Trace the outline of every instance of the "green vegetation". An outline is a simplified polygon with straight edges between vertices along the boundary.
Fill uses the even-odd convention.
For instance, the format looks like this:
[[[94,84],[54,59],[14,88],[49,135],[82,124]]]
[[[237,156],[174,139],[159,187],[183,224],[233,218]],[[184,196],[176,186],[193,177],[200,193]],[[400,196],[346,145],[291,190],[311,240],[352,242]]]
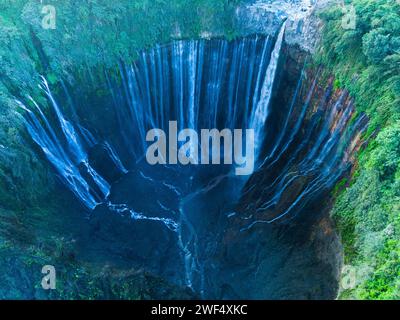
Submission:
[[[321,13],[321,17],[325,23],[321,48],[317,54],[316,61],[326,66],[328,72],[336,76],[335,86],[347,88],[356,101],[357,112],[366,112],[370,119],[370,127],[364,138],[369,138],[369,146],[358,155],[357,168],[352,180],[345,189],[338,187],[339,193],[332,213],[342,237],[345,253],[345,264],[355,267],[356,275],[356,288],[341,291],[340,298],[370,299],[400,299],[400,293],[400,72],[400,6],[397,0],[353,0],[346,3],[354,5],[357,13],[355,30],[344,30],[341,25],[343,14],[341,8],[336,6]]]

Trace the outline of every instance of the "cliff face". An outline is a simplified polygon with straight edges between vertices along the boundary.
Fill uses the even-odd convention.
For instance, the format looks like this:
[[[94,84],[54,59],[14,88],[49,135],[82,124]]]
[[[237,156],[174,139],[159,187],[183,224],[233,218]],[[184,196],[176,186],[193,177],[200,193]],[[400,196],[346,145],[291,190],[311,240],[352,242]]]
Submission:
[[[39,101],[33,111],[28,100],[19,103],[26,111],[28,132],[50,162],[65,184],[59,191],[63,196],[75,196],[65,213],[60,216],[64,225],[58,232],[65,233],[69,224],[73,230],[73,248],[68,255],[80,265],[84,261],[92,265],[112,264],[118,270],[145,270],[156,276],[181,286],[188,286],[205,298],[303,299],[334,298],[337,290],[337,277],[340,261],[337,257],[338,242],[327,215],[329,192],[348,164],[342,150],[352,145],[345,137],[353,135],[351,130],[345,135],[354,108],[346,92],[333,90],[332,79],[324,80],[318,70],[304,69],[308,55],[292,45],[283,44],[283,28],[275,41],[268,37],[252,36],[229,42],[223,39],[175,41],[169,45],[145,51],[132,67],[121,62],[118,76],[107,71],[104,79],[78,81],[60,90],[43,80],[40,85],[48,99],[47,117],[39,111],[43,103]],[[225,128],[252,127],[255,114],[264,116],[259,125],[260,160],[265,160],[247,180],[229,174],[229,168],[220,166],[205,167],[193,166],[150,166],[138,156],[144,154],[144,133],[155,126],[162,128],[169,120],[180,119],[182,127],[205,128]],[[272,101],[263,113],[256,112],[266,101]],[[46,130],[36,120],[39,116]]]
[[[108,180],[117,181],[108,199],[119,204],[112,206],[105,202],[87,217],[87,213],[76,201],[65,187],[54,182],[46,186],[49,195],[60,194],[46,213],[46,201],[37,201],[38,212],[33,212],[24,201],[15,219],[10,219],[10,225],[18,230],[28,228],[27,232],[21,235],[21,253],[13,261],[11,250],[16,240],[15,233],[6,234],[7,246],[1,247],[0,255],[8,256],[6,270],[32,263],[24,258],[32,253],[27,248],[27,237],[31,238],[34,246],[44,247],[43,256],[50,256],[52,246],[59,248],[54,259],[62,268],[78,273],[79,278],[86,263],[97,282],[97,267],[112,261],[112,267],[121,271],[121,279],[133,276],[133,292],[128,292],[124,298],[152,298],[161,296],[142,293],[161,285],[163,298],[173,297],[192,298],[192,294],[164,283],[158,276],[183,286],[188,285],[209,297],[222,298],[335,298],[341,260],[337,253],[339,244],[328,216],[329,200],[328,193],[338,175],[339,169],[330,177],[327,173],[349,159],[337,157],[335,137],[344,130],[352,113],[350,100],[345,92],[332,90],[332,79],[324,81],[318,77],[316,70],[305,71],[303,84],[291,114],[291,102],[302,75],[306,57],[298,48],[312,52],[318,39],[317,27],[319,22],[315,15],[316,8],[330,1],[261,1],[240,6],[235,12],[236,35],[267,34],[275,36],[286,20],[284,58],[275,60],[279,63],[276,85],[264,91],[273,93],[268,129],[277,145],[266,145],[265,149],[282,157],[271,165],[275,170],[259,170],[250,181],[256,188],[242,197],[239,206],[234,205],[240,196],[237,184],[230,181],[217,184],[218,188],[202,184],[208,175],[195,182],[202,186],[200,191],[176,202],[181,190],[171,187],[176,181],[173,171],[171,181],[155,188],[153,179],[136,168],[124,179],[109,170],[114,151],[98,143],[87,156],[94,166]],[[74,102],[78,101],[75,115],[66,107],[68,99],[64,96],[62,108],[68,120],[73,121],[81,116],[82,123],[96,129],[116,142],[115,147],[123,140],[118,134],[127,134],[132,127],[122,131],[115,117],[109,117],[111,98],[107,96],[108,85],[98,85],[103,78],[102,59],[93,60],[88,50],[77,51],[63,55],[43,31],[36,29],[38,41],[44,44],[43,70],[52,87],[57,87],[57,70],[61,70],[67,80],[74,77],[66,69],[76,67],[75,75],[86,75],[85,81],[78,77],[73,81],[66,81]],[[261,72],[268,72],[267,63],[259,55],[258,60],[253,60],[257,53],[273,49],[269,41],[260,41],[259,37],[251,37],[232,47],[232,52],[244,54],[231,73],[229,81],[241,84],[239,92],[249,92],[251,81],[240,82],[246,69],[254,78],[257,74],[250,65],[263,66]],[[49,180],[53,181],[54,173],[28,135],[22,129],[28,150],[35,156],[31,162],[40,163]],[[169,63],[154,63],[157,56],[169,57],[171,53],[162,51],[157,45],[144,60],[136,61],[144,71]],[[18,278],[0,278],[1,288],[13,288],[22,283],[29,288],[31,279],[29,270]],[[214,90],[219,88],[217,80],[226,74],[210,58],[205,73],[215,76]],[[306,210],[289,210],[305,196],[309,197],[310,191],[322,197],[317,201],[312,201]],[[216,52],[229,52],[227,43],[215,40],[203,57],[217,56]],[[144,47],[170,40],[147,34],[139,45]],[[249,226],[258,219],[268,221],[277,218],[283,211],[289,211],[282,224],[259,223]],[[177,59],[170,62],[183,61],[181,50],[184,41],[170,46]],[[177,234],[169,223],[180,215],[185,224]],[[305,162],[306,150],[320,156],[321,163]],[[185,182],[182,186],[192,189],[186,178],[193,172],[182,171],[177,178]],[[280,173],[286,174],[279,184],[282,188],[264,188],[278,179]],[[94,298],[122,298],[117,294],[99,292]],[[93,172],[78,164],[75,177]],[[238,94],[238,110],[249,101],[244,94]],[[18,292],[18,297],[39,297],[37,292]],[[130,59],[128,47],[135,39],[114,46],[125,49]],[[150,101],[158,99],[151,96],[151,88],[140,90]],[[184,92],[165,89],[163,98]],[[109,45],[113,42],[102,34],[97,41]],[[141,270],[149,271],[156,275],[145,281],[140,280],[146,275]],[[297,168],[305,169],[304,177],[292,179],[291,173],[304,174]],[[89,297],[96,289],[97,285],[83,289]],[[83,48],[83,41],[69,44],[71,48]],[[316,180],[322,183],[323,193],[313,187]],[[116,69],[117,60],[110,55],[107,60]],[[127,114],[119,114],[121,120],[132,124]],[[257,214],[250,220],[247,210],[248,206]],[[233,61],[231,57],[217,59],[224,67],[224,61]],[[57,96],[66,94],[65,88],[58,87]],[[185,48],[204,48],[203,42]],[[206,95],[199,95],[200,99],[216,102]],[[327,151],[323,146],[327,140],[333,147]],[[97,179],[91,179],[89,183],[103,186]],[[67,280],[67,289],[74,286],[73,280]],[[46,98],[33,94],[41,104]],[[176,35],[183,38],[186,34],[181,29]],[[136,211],[129,211],[127,206],[138,206]],[[93,37],[82,31],[82,39]],[[36,85],[38,78],[30,77],[30,81]],[[64,298],[64,291],[58,296],[49,298]],[[57,235],[52,244],[47,239]],[[127,79],[133,79],[127,68]],[[128,142],[138,145],[130,136]],[[342,95],[343,103],[335,104]],[[290,224],[284,223],[294,219],[301,218]],[[179,81],[170,88],[179,88]],[[167,30],[162,24],[157,30]],[[0,291],[0,295],[10,298],[7,294]],[[253,84],[261,92],[261,85]],[[115,168],[122,168],[117,160]],[[63,43],[58,48],[69,48]],[[220,109],[230,106],[225,102]],[[52,109],[47,105],[45,114]],[[255,49],[253,55],[245,53]],[[9,218],[13,212],[3,214]],[[164,216],[158,217],[161,208]],[[40,264],[35,260],[35,270]],[[159,221],[166,222],[166,229]],[[111,278],[106,272],[103,278]],[[155,203],[154,198],[164,201]],[[69,39],[63,35],[58,39]],[[353,149],[357,141],[348,148]],[[212,51],[217,47],[224,49]],[[165,172],[159,175],[165,178]]]
[[[265,150],[268,156],[265,165],[252,176],[245,187],[240,201],[221,241],[219,257],[222,261],[217,280],[213,289],[224,297],[236,298],[241,295],[257,299],[334,299],[338,293],[340,271],[342,264],[341,245],[330,216],[332,201],[330,189],[338,176],[347,176],[349,167],[342,165],[349,164],[354,160],[352,156],[362,145],[358,132],[364,131],[367,120],[365,116],[356,119],[354,123],[350,125],[350,119],[354,114],[353,102],[345,90],[334,89],[332,77],[323,77],[319,69],[301,69],[308,56],[297,47],[285,46],[280,68],[271,103],[269,119],[267,120]],[[304,162],[311,154],[313,159],[319,159],[307,169]],[[315,189],[313,183],[322,177],[325,173],[329,177]],[[284,138],[280,147],[275,136],[281,134]],[[317,164],[323,158],[323,168],[320,173]],[[332,142],[337,146],[329,151],[321,146],[332,146]],[[240,275],[228,271],[233,267]],[[338,137],[349,137],[339,143]],[[286,116],[289,121],[284,126]],[[300,110],[306,110],[304,116]],[[310,192],[311,197],[304,197]]]
[[[286,21],[286,30],[285,39],[288,44],[298,45],[305,51],[313,52],[318,44],[321,21],[317,16],[317,12],[337,0],[259,0],[247,4],[241,5],[236,11],[237,24],[239,32],[245,34],[251,34],[258,33],[275,35],[280,26]]]

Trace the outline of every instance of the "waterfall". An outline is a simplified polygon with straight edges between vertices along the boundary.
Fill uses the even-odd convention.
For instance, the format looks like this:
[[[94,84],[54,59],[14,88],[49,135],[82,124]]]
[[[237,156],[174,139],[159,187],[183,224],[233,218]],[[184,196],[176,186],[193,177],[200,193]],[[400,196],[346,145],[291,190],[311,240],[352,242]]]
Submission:
[[[310,108],[311,101],[315,102],[317,95],[317,84],[320,77],[318,70],[306,93],[303,104],[299,93],[304,79],[304,70],[301,74],[294,92],[290,106],[284,118],[282,125],[267,154],[258,172],[267,172],[267,176],[258,181],[250,180],[245,189],[243,201],[247,203],[247,197],[254,197],[254,190],[257,190],[257,202],[246,206],[242,215],[244,225],[241,230],[246,231],[259,224],[269,224],[279,221],[292,220],[311,201],[332,188],[350,164],[343,160],[345,151],[358,132],[363,132],[366,128],[366,117],[362,114],[353,125],[349,126],[354,110],[353,102],[344,90],[339,97],[333,95],[332,84],[328,85],[323,95],[319,97],[318,108],[309,120],[306,115]],[[280,110],[273,110],[272,113],[283,112]]]
[[[177,120],[180,129],[189,128],[198,130],[204,128],[242,128],[243,124],[249,124],[257,130],[257,141],[261,141],[262,128],[267,115],[267,111],[283,39],[284,25],[280,31],[271,55],[271,39],[257,36],[229,42],[225,40],[207,40],[175,41],[169,46],[157,46],[148,52],[142,52],[138,60],[131,64],[121,63],[119,67],[122,82],[121,86],[106,72],[107,85],[119,124],[121,134],[127,149],[136,160],[144,155],[146,146],[145,137],[147,131],[155,127],[165,129],[169,120]],[[41,147],[64,181],[86,206],[91,209],[108,195],[110,186],[108,182],[92,168],[88,159],[88,148],[102,140],[80,124],[67,120],[61,108],[52,93],[46,79],[42,78],[41,88],[53,109],[58,120],[62,137],[55,136],[56,129],[50,125],[38,106],[41,118],[47,121],[46,125],[51,134],[47,133],[38,121],[35,114],[30,111],[27,126],[36,143]],[[103,141],[113,161],[122,172],[128,171],[119,159],[118,151],[107,142]],[[84,167],[86,173],[81,173],[79,166]],[[29,108],[24,104],[24,110]]]
[[[173,238],[181,259],[176,265],[182,283],[203,295],[207,290],[207,270],[213,269],[211,254],[215,248],[202,242],[206,239],[212,239],[213,246],[219,246],[215,233],[221,236],[220,226],[238,225],[243,233],[257,226],[288,221],[295,218],[309,202],[329,191],[348,167],[348,160],[344,154],[354,136],[366,128],[363,116],[350,125],[354,110],[353,102],[345,91],[339,96],[334,95],[331,83],[322,94],[317,93],[320,71],[315,73],[315,78],[307,81],[304,67],[287,106],[275,106],[273,94],[280,71],[279,65],[284,58],[281,54],[284,43],[285,23],[275,38],[255,36],[229,41],[223,39],[175,41],[140,53],[135,61],[119,61],[116,70],[104,70],[104,79],[88,91],[102,88],[103,97],[90,99],[79,96],[74,103],[75,93],[63,85],[64,96],[48,84],[45,78],[41,79],[40,88],[45,99],[21,98],[16,102],[25,112],[26,128],[32,139],[39,147],[63,183],[90,212],[102,209],[128,218],[133,223],[147,226],[150,234],[155,223],[163,232],[156,229],[160,238],[167,234]],[[256,156],[260,162],[250,178],[234,177],[234,166],[196,166],[170,165],[150,166],[144,159],[147,147],[146,134],[150,129],[158,128],[168,132],[169,121],[177,121],[179,129],[254,129]],[[99,109],[94,112],[85,107],[94,101]],[[208,218],[212,221],[211,225],[201,225]]]
[[[255,131],[255,143],[256,155],[258,155],[260,147],[263,141],[264,137],[263,133],[264,125],[268,116],[268,109],[271,99],[274,82],[278,65],[279,59],[284,37],[284,34],[286,26],[286,22],[284,22],[282,26],[277,39],[272,53],[270,62],[267,69],[263,83],[261,92],[261,96],[256,107],[253,111],[250,120],[250,128],[253,128]]]

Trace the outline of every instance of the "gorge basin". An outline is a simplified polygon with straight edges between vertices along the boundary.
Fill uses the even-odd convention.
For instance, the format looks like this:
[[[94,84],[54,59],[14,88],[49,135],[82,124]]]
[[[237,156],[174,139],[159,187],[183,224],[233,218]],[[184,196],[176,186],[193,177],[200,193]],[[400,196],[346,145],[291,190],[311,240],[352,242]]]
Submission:
[[[337,295],[337,278],[340,265],[339,245],[328,216],[330,190],[351,166],[351,156],[366,125],[366,118],[362,115],[355,119],[352,102],[347,93],[334,90],[331,78],[323,78],[321,70],[305,69],[307,55],[285,44],[283,27],[275,37],[252,36],[232,41],[222,39],[177,41],[143,52],[132,62],[120,61],[117,68],[104,70],[95,74],[89,69],[86,76],[71,76],[72,80],[52,86],[43,77],[41,85],[45,99],[22,99],[18,102],[26,112],[26,123],[28,132],[63,184],[62,193],[73,193],[76,203],[71,205],[71,211],[79,212],[83,216],[76,235],[80,251],[78,255],[83,260],[146,271],[179,286],[191,288],[197,297],[232,299],[331,299]],[[204,129],[255,129],[257,165],[251,176],[236,176],[233,165],[149,165],[145,159],[147,131],[154,128],[167,129],[169,121],[177,121],[179,128]]]

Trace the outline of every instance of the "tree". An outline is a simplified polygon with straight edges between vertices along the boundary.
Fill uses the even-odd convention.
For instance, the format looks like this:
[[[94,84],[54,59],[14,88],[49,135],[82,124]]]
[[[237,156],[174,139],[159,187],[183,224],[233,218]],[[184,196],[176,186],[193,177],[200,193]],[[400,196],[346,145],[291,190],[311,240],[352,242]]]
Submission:
[[[385,34],[383,29],[375,29],[363,36],[363,51],[367,58],[374,63],[379,63],[383,61],[387,56],[393,53],[392,48],[391,37],[389,34]]]

